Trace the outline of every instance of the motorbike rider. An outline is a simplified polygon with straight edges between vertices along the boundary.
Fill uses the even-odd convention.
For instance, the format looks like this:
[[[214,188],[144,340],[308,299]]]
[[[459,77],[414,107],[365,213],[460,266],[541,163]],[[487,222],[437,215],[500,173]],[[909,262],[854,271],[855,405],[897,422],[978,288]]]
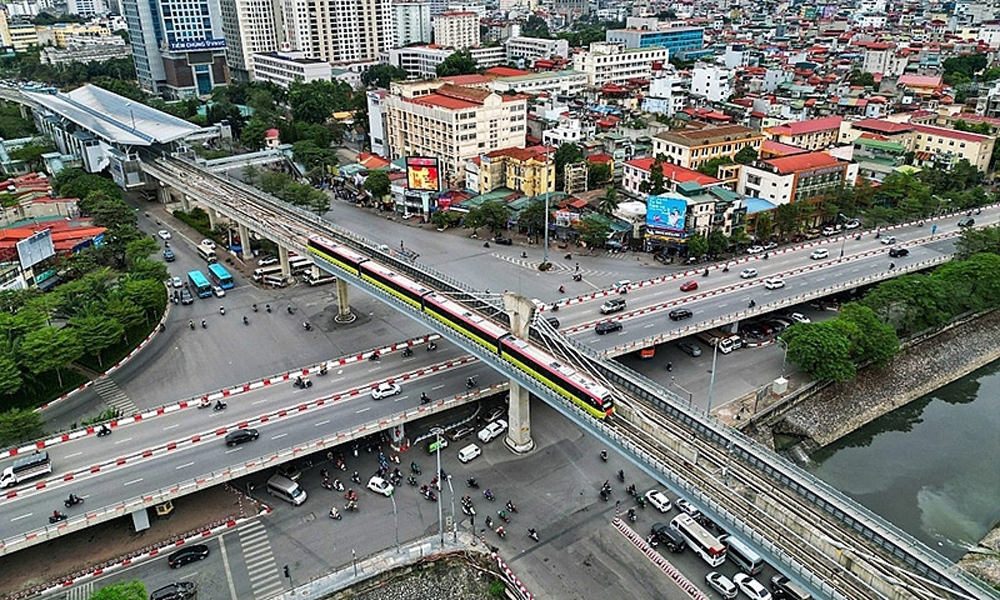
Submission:
[[[65,517],[58,510],[54,510],[52,515],[52,519],[57,520],[58,520]]]

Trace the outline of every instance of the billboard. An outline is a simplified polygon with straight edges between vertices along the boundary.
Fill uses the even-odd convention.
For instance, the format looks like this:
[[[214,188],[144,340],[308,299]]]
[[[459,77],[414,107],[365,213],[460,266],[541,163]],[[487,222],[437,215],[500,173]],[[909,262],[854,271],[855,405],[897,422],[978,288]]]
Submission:
[[[685,231],[687,205],[686,199],[679,197],[662,195],[656,196],[651,195],[647,199],[646,225],[650,228],[663,229],[673,231]]]
[[[222,49],[226,48],[226,39],[203,39],[201,40],[178,40],[169,42],[168,46],[170,51],[180,52],[181,51],[197,51]]]
[[[434,158],[420,157],[407,157],[406,162],[407,184],[408,189],[412,190],[433,191],[439,191],[440,187],[440,173],[438,159]]]
[[[50,229],[38,232],[27,238],[16,243],[16,247],[21,268],[25,270],[42,261],[55,255],[55,251]]]

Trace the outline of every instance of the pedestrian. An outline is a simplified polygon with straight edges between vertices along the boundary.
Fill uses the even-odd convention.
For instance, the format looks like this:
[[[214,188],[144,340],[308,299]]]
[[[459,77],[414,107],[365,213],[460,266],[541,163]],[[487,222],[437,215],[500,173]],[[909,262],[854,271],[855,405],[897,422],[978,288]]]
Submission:
[[[578,262],[576,263],[575,264],[575,268],[576,272],[579,272],[580,270],[580,266]]]
[[[615,504],[616,511],[617,513],[620,509],[621,500],[620,502],[620,500],[616,500],[616,506]]]
[[[672,370],[672,362],[668,361],[666,365],[666,368],[668,372],[671,372]]]

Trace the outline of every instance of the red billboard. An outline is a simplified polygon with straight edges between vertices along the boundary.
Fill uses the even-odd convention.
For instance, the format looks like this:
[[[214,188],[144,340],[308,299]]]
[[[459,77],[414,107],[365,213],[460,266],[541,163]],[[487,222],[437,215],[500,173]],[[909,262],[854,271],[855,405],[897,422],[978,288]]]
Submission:
[[[440,172],[438,159],[434,158],[420,157],[407,157],[406,161],[407,181],[407,187],[411,190],[434,191],[439,191],[440,187]]]

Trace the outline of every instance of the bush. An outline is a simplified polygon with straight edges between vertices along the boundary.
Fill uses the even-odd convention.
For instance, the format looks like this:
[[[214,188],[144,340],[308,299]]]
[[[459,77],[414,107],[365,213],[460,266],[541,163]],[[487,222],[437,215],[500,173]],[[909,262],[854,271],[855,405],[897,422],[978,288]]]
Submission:
[[[11,395],[0,396],[0,410],[7,410],[14,408],[33,409],[49,402],[87,382],[88,378],[79,372],[71,368],[63,368],[62,373],[63,383],[60,387],[55,371],[41,373],[31,382],[26,381],[24,386],[15,394]]]

